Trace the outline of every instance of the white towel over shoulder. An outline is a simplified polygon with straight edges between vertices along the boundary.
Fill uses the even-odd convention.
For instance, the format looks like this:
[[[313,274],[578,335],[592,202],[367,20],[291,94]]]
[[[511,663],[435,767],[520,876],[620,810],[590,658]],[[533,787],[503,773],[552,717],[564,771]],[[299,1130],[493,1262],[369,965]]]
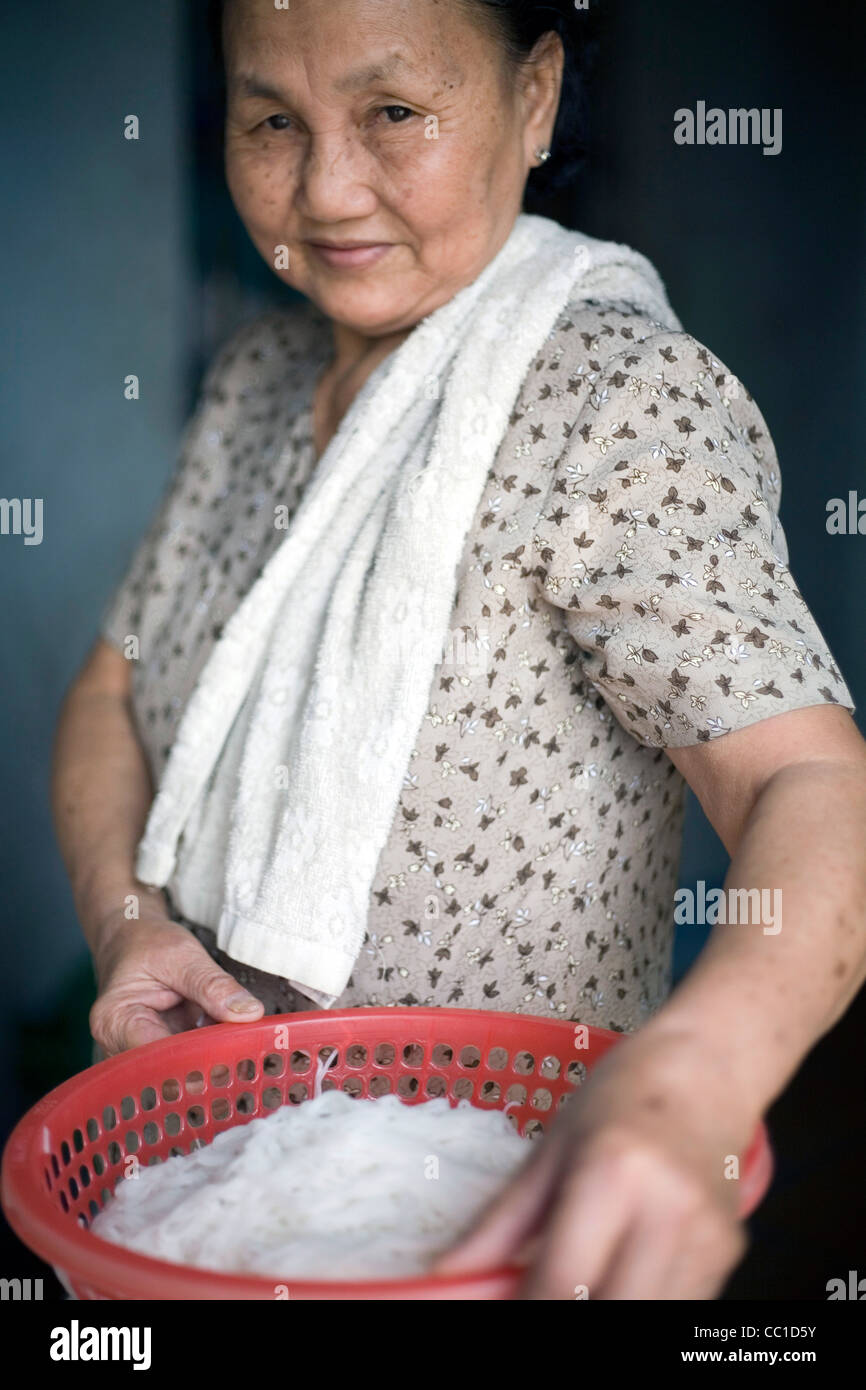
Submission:
[[[184,916],[216,931],[219,946],[235,959],[288,979],[325,1008],[339,999],[363,943],[370,891],[447,636],[464,542],[526,373],[566,305],[574,298],[634,305],[668,330],[681,327],[648,260],[628,248],[567,231],[548,219],[520,214],[504,246],[475,280],[416,326],[400,346],[376,368],[354,401],[318,464],[281,544],[223,630],[188,701],[139,847],[136,871],[143,882],[168,887]]]

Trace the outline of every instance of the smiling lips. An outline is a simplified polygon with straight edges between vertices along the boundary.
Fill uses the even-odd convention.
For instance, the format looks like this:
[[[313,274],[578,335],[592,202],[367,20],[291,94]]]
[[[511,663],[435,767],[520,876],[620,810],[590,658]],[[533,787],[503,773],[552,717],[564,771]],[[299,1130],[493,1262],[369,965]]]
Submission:
[[[391,249],[391,243],[349,242],[310,241],[306,243],[313,252],[332,268],[343,269],[365,268],[375,263]]]

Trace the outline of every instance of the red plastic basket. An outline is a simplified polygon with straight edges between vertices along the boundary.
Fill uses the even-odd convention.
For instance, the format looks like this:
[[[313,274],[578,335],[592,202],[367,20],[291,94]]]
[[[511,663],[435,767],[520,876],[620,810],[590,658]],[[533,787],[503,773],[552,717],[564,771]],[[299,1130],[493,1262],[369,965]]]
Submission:
[[[34,1106],[12,1132],[2,1159],[2,1200],[7,1219],[23,1241],[56,1269],[72,1293],[80,1299],[186,1300],[363,1299],[504,1299],[514,1296],[521,1272],[512,1266],[462,1277],[355,1282],[290,1280],[203,1270],[141,1256],[100,1239],[89,1227],[122,1176],[127,1155],[149,1164],[200,1146],[222,1130],[312,1096],[317,1063],[337,1052],[321,1084],[371,1099],[393,1091],[410,1105],[444,1094],[454,1102],[465,1097],[478,1107],[509,1108],[522,1134],[540,1134],[589,1069],[625,1035],[589,1027],[581,1037],[574,1023],[496,1012],[414,1007],[303,1013],[268,1017],[251,1024],[224,1024],[186,1032],[101,1062],[67,1081]],[[741,1215],[748,1215],[763,1197],[773,1172],[771,1151],[762,1125],[746,1158],[741,1183]]]

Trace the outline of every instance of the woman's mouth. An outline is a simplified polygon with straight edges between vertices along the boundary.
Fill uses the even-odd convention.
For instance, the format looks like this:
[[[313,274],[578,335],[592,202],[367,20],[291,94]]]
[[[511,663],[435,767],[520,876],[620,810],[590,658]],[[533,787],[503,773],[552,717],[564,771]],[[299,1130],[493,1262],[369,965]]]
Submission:
[[[380,260],[391,248],[391,243],[355,242],[334,242],[309,240],[307,244],[314,253],[332,268],[344,269],[365,268]]]

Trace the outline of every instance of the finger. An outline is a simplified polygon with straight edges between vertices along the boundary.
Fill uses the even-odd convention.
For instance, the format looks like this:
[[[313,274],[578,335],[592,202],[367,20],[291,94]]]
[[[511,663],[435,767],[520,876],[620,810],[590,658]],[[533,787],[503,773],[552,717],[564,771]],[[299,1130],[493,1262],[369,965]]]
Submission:
[[[712,1231],[704,1238],[694,1238],[677,1249],[667,1278],[668,1298],[680,1300],[711,1300],[717,1298],[730,1274],[740,1261],[748,1246],[745,1229],[739,1225],[728,1230]]]
[[[561,1146],[554,1141],[544,1141],[525,1167],[483,1211],[471,1231],[435,1262],[432,1268],[434,1274],[455,1275],[482,1268],[491,1268],[514,1259],[523,1243],[536,1231],[552,1198],[561,1161]]]
[[[157,1011],[134,1001],[113,1003],[108,996],[103,996],[92,1008],[90,1018],[91,1033],[106,1055],[112,1056],[134,1047],[171,1035],[173,1031],[166,1019]]]
[[[570,1173],[550,1211],[538,1255],[520,1291],[520,1298],[538,1300],[563,1300],[582,1296],[595,1297],[619,1245],[623,1240],[633,1218],[633,1203],[630,1192],[609,1173],[605,1164],[596,1163]]]
[[[178,970],[173,974],[172,985],[203,1012],[215,1020],[229,1022],[248,1021],[264,1014],[264,1004],[243,988],[231,975],[216,964],[201,945],[190,938],[187,948],[180,960]]]
[[[173,1035],[176,1031],[164,1017],[155,1011],[140,1006],[121,1021],[121,1032],[126,1050]]]
[[[597,1283],[593,1293],[596,1300],[645,1300],[662,1301],[678,1297],[673,1287],[672,1272],[675,1263],[678,1240],[682,1241],[685,1233],[675,1222],[654,1213],[648,1216],[639,1216],[614,1251],[608,1266]]]
[[[641,1222],[617,1253],[610,1271],[599,1287],[597,1294],[599,1300],[703,1301],[713,1299],[718,1295],[735,1260],[731,1246],[720,1238],[717,1245],[691,1241],[688,1230],[671,1233],[653,1221]]]
[[[193,1002],[183,999],[179,1004],[167,1010],[159,1010],[161,1018],[168,1026],[171,1033],[176,1034],[194,1029],[197,1025],[198,1019],[203,1016],[199,1006]]]
[[[207,1023],[214,1023],[213,1019],[201,1009],[199,1005],[193,1001],[184,1000],[178,1011],[179,1016],[178,1021],[177,1031],[185,1031],[203,1026]]]

